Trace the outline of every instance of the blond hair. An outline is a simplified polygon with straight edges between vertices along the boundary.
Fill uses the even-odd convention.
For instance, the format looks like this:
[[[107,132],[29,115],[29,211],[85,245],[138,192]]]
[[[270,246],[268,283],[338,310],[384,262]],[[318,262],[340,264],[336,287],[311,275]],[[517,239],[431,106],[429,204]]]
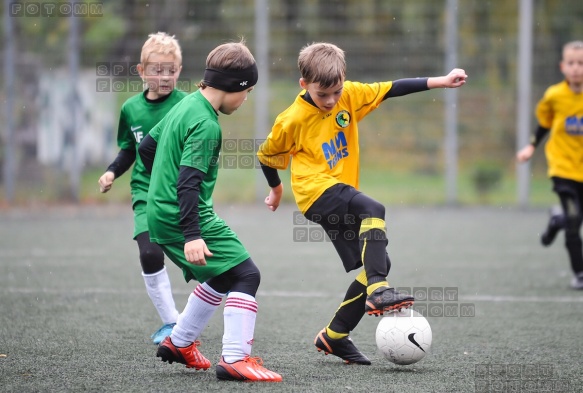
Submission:
[[[564,44],[563,48],[563,52],[567,50],[574,50],[583,49],[583,41],[577,40],[576,41],[572,41],[565,44]]]
[[[313,43],[303,47],[299,53],[298,62],[298,67],[302,78],[308,83],[318,83],[321,87],[326,88],[336,85],[344,81],[346,74],[346,65],[344,51],[334,44],[319,42],[321,43]]]
[[[180,46],[174,35],[171,36],[164,32],[157,32],[159,33],[149,35],[147,40],[144,44],[142,48],[140,60],[142,64],[146,64],[151,54],[162,54],[167,55],[169,54],[174,56],[177,63],[180,65],[182,64],[182,55]]]

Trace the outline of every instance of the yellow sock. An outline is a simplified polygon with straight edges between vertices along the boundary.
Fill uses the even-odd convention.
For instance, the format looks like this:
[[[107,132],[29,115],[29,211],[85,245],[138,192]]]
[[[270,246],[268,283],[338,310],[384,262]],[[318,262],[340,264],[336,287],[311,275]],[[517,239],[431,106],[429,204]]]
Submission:
[[[326,333],[331,339],[336,340],[343,338],[349,335],[348,333],[338,333],[333,331],[328,327],[326,327]]]
[[[381,287],[385,287],[389,288],[390,286],[388,282],[389,281],[383,281],[373,284],[369,286],[367,285],[368,283],[365,270],[363,269],[357,276],[355,279],[362,284],[366,286],[367,286],[367,295],[369,295],[377,289]]]
[[[367,283],[366,273],[363,268],[363,270],[357,275],[358,276],[354,279],[357,281],[362,284],[362,285],[367,286],[368,282]]]
[[[366,218],[362,220],[359,233],[359,236],[368,231],[372,229],[379,229],[383,231],[384,232],[386,232],[385,227],[385,222],[383,219],[377,218]]]
[[[370,296],[373,292],[379,288],[384,287],[390,288],[389,287],[389,283],[386,281],[380,281],[382,282],[375,283],[368,286],[367,287],[367,294]]]

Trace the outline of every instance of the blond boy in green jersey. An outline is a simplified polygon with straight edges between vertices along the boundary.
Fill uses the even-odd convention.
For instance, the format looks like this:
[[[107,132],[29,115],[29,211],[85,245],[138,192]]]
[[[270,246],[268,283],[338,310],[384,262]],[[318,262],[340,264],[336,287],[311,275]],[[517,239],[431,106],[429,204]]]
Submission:
[[[386,250],[385,209],[383,205],[359,191],[359,161],[358,122],[389,98],[434,88],[454,88],[464,85],[467,77],[463,70],[455,69],[445,76],[429,78],[404,79],[393,82],[363,83],[346,81],[346,65],[343,51],[331,43],[315,43],[302,48],[298,60],[301,91],[292,105],[278,116],[270,134],[260,146],[257,155],[271,190],[264,203],[274,212],[280,204],[283,188],[276,170],[287,168],[291,161],[291,186],[298,208],[306,218],[321,225],[329,236],[347,272],[364,267],[347,290],[345,297],[329,325],[316,336],[314,343],[318,350],[338,356],[347,363],[371,365],[370,360],[356,348],[349,336],[364,314],[381,315],[385,312],[410,307],[413,303],[413,297],[399,292],[389,286],[387,279],[390,267],[390,260]]]
[[[144,83],[146,88],[143,92],[128,99],[122,106],[118,125],[117,142],[120,150],[117,156],[98,181],[102,193],[108,192],[116,179],[129,169],[134,164],[130,184],[134,217],[134,239],[137,241],[142,272],[148,294],[164,324],[151,337],[155,345],[159,344],[171,331],[176,322],[178,315],[172,293],[169,277],[164,264],[164,255],[162,250],[157,244],[150,242],[146,217],[146,201],[150,177],[137,153],[138,146],[153,126],[157,124],[175,104],[188,94],[175,88],[182,67],[182,54],[178,42],[174,37],[162,32],[151,34],[143,46],[137,70]]]
[[[158,347],[157,356],[170,363],[177,362],[196,369],[208,369],[212,364],[198,350],[200,335],[225,296],[223,342],[221,359],[216,367],[217,378],[222,380],[279,382],[283,379],[280,375],[262,366],[262,360],[250,356],[254,339],[255,323],[258,307],[255,298],[260,281],[260,272],[233,230],[214,212],[212,197],[218,173],[219,154],[221,149],[222,131],[218,121],[219,112],[230,115],[244,102],[258,80],[257,67],[251,52],[242,42],[219,45],[208,56],[203,80],[199,84],[200,89],[181,100],[140,144],[139,153],[146,166],[152,173],[148,198],[147,216],[151,240],[159,244],[170,259],[182,269],[186,281],[195,280],[199,281],[180,316],[170,336],[163,340]]]
[[[565,229],[565,242],[574,276],[571,281],[571,288],[583,291],[583,247],[580,231],[583,220],[583,59],[583,41],[574,41],[564,44],[560,69],[565,79],[561,82],[550,86],[537,104],[536,111],[538,125],[530,144],[518,151],[517,159],[520,163],[530,159],[539,143],[550,133],[545,149],[549,175],[553,184],[553,190],[558,196],[564,213],[552,214],[546,229],[541,236],[541,243],[546,246],[551,244],[559,230]]]

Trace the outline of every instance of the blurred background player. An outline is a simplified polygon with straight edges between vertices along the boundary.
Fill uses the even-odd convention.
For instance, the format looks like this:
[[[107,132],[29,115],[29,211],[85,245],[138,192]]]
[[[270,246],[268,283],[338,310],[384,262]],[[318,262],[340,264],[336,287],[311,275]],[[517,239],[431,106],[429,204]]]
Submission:
[[[222,380],[279,382],[283,378],[278,374],[265,368],[260,358],[250,356],[254,338],[255,324],[258,307],[255,297],[260,283],[260,271],[235,233],[214,211],[212,196],[218,173],[222,134],[218,119],[218,113],[231,114],[241,106],[257,82],[258,76],[255,59],[242,41],[218,46],[209,53],[203,80],[199,84],[199,89],[178,103],[141,143],[139,153],[146,167],[152,173],[148,198],[148,222],[152,241],[159,243],[167,256],[181,269],[187,282],[193,279],[199,281],[178,319],[173,331],[158,347],[157,354],[163,361],[183,363],[189,368],[208,369],[212,364],[198,351],[199,337],[226,295],[221,359],[216,367],[217,378]]]
[[[137,242],[139,250],[139,258],[147,292],[164,324],[151,337],[154,344],[158,344],[170,334],[178,315],[172,293],[170,280],[164,262],[164,255],[162,250],[157,244],[150,242],[146,214],[147,195],[150,177],[137,153],[138,146],[153,126],[157,124],[175,104],[188,94],[174,88],[182,67],[182,58],[181,49],[175,37],[162,32],[151,34],[143,46],[137,70],[146,87],[144,92],[129,98],[122,106],[119,121],[117,140],[120,150],[117,156],[98,181],[102,193],[108,192],[116,179],[134,165],[130,182],[134,220],[134,238]]]
[[[374,110],[386,99],[433,88],[454,88],[465,84],[467,76],[462,69],[454,69],[446,76],[427,78],[406,79],[368,84],[346,81],[346,64],[343,50],[330,43],[314,43],[303,48],[299,53],[298,64],[301,77],[299,83],[302,89],[292,105],[278,116],[270,134],[258,149],[258,157],[271,190],[265,202],[270,210],[276,211],[284,191],[277,170],[287,168],[291,160],[291,186],[298,208],[307,219],[321,225],[331,240],[347,272],[364,267],[349,287],[343,300],[330,323],[316,337],[314,343],[318,350],[338,356],[348,363],[371,365],[370,360],[355,347],[349,336],[365,313],[377,316],[389,311],[410,307],[414,300],[411,295],[400,293],[390,286],[387,279],[391,264],[386,248],[388,243],[385,225],[385,209],[383,205],[359,191],[359,159],[358,122]]]
[[[541,237],[541,242],[545,245],[551,244],[560,228],[565,228],[565,242],[574,276],[571,282],[571,288],[583,290],[583,248],[580,230],[583,220],[582,206],[583,198],[583,41],[572,41],[563,46],[560,69],[565,78],[562,82],[548,87],[536,108],[538,126],[531,143],[517,152],[517,159],[520,163],[530,159],[541,140],[551,131],[545,148],[549,176],[553,184],[553,190],[560,199],[562,210],[552,213],[547,228]]]

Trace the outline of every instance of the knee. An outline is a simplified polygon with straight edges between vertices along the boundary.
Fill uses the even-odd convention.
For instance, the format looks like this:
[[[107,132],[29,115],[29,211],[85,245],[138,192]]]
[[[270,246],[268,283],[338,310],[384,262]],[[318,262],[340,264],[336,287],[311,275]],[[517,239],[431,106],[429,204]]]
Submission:
[[[385,214],[385,207],[379,202],[363,194],[358,194],[351,200],[350,205],[350,209],[351,213],[358,215],[361,219],[366,218],[380,218],[384,220]]]
[[[261,280],[261,274],[257,266],[253,265],[253,268],[247,270],[243,278],[249,285],[258,288],[260,284]]]
[[[370,199],[362,209],[361,208],[360,217],[361,219],[368,218],[379,218],[384,220],[385,216],[385,209],[384,205],[374,200]]]
[[[154,247],[144,247],[140,249],[140,260],[142,267],[143,272],[146,274],[152,274],[157,272],[161,270],[164,266],[164,255],[162,250],[158,247],[152,246]]]
[[[235,292],[240,292],[251,295],[251,296],[255,296],[260,284],[261,277],[260,272],[256,265],[252,263],[243,263],[242,266],[238,266],[236,274],[236,279],[232,286],[231,285],[230,291]]]
[[[384,219],[385,217],[385,209],[384,205],[376,201],[373,201],[370,206],[370,211],[371,217]]]

